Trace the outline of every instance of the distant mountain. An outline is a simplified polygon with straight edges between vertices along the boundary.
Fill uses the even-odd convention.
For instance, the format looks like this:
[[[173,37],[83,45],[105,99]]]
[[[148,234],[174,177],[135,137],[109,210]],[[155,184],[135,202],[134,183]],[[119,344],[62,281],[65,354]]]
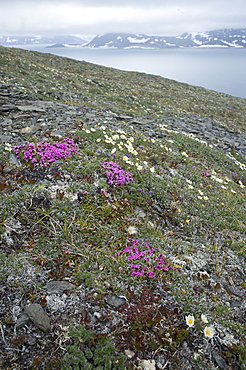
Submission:
[[[193,47],[246,47],[246,29],[223,29],[219,30],[196,33],[185,33],[179,36],[169,37],[171,36],[150,36],[143,34],[117,33],[109,33],[96,36],[91,41],[84,45],[85,47],[98,48],[170,48]]]
[[[143,34],[121,33],[109,33],[98,35],[89,42],[79,37],[70,35],[47,36],[0,36],[0,45],[9,46],[15,45],[38,44],[48,44],[48,47],[65,47],[80,46],[94,48],[120,48],[124,49],[131,48],[151,48],[155,49],[168,48],[197,47],[241,47],[246,48],[246,28],[244,29],[224,29],[205,32],[191,33],[185,33],[179,36],[151,36]]]
[[[81,38],[76,36],[66,35],[59,35],[57,36],[0,36],[0,45],[9,46],[16,45],[37,44],[85,44],[87,41]]]

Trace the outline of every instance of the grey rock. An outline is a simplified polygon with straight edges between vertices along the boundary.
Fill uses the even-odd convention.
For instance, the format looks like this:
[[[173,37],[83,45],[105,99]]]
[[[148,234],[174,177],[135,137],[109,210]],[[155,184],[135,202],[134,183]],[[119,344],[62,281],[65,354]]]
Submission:
[[[17,319],[16,324],[16,328],[20,328],[26,325],[30,319],[28,315],[26,314],[28,313],[22,313],[20,317]]]
[[[45,332],[48,332],[50,329],[50,320],[48,316],[45,312],[41,305],[39,304],[34,303],[24,307],[24,313],[26,313],[30,319],[34,324],[36,326],[40,329]]]
[[[8,135],[1,135],[0,133],[0,142],[3,143],[10,143],[12,141],[13,137],[14,136]]]
[[[5,104],[7,105],[2,105],[0,108],[0,112],[6,112],[10,111],[17,110],[17,107],[15,105],[11,104]]]
[[[26,343],[31,346],[35,345],[37,341],[37,338],[34,336],[28,336],[26,340]]]
[[[108,295],[105,300],[107,301],[105,302],[109,304],[109,305],[117,308],[121,306],[125,303],[126,303],[126,299],[124,297],[120,297],[115,295]]]
[[[227,284],[224,284],[224,288],[229,292],[227,293],[230,293],[237,296],[242,297],[244,296],[243,292],[237,288],[235,288],[231,285]]]
[[[135,212],[136,216],[140,217],[141,218],[145,218],[146,217],[146,213],[144,212],[142,208],[138,207],[136,207]]]
[[[228,367],[224,359],[213,349],[211,349],[211,353],[214,360],[219,368],[223,370],[227,370],[228,368]]]
[[[21,111],[34,111],[38,112],[45,113],[45,110],[35,105],[24,105],[22,106],[16,106],[17,109]]]
[[[49,293],[62,293],[65,291],[70,291],[75,289],[75,285],[67,281],[51,281],[47,283],[46,288]]]

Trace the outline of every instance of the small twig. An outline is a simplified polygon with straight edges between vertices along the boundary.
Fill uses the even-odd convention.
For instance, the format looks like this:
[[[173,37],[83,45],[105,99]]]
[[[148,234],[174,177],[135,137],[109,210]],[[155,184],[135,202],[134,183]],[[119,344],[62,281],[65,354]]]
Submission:
[[[6,346],[7,344],[5,338],[3,329],[2,324],[0,324],[0,328],[2,336],[3,341]]]

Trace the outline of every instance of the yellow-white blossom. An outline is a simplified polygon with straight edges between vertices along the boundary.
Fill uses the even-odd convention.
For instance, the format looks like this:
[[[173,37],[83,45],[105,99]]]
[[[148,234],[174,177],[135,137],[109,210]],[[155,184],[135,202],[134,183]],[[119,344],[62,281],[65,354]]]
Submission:
[[[105,135],[105,142],[108,143],[113,143],[113,142],[112,138],[108,137],[109,136]]]
[[[137,231],[136,227],[132,226],[131,226],[127,228],[127,232],[132,235],[133,234],[137,233]]]
[[[186,317],[186,323],[189,327],[193,327],[194,325],[194,323],[195,319],[193,315],[189,315],[187,316]]]
[[[215,332],[215,330],[213,326],[206,326],[204,329],[204,333],[205,337],[210,338],[212,338],[214,336]]]
[[[12,148],[11,144],[7,143],[5,145],[5,150],[7,151],[11,151],[12,149]]]
[[[208,323],[208,321],[207,317],[203,314],[201,314],[201,319],[204,323]]]
[[[131,146],[127,146],[128,151],[131,153],[135,152],[134,151],[134,148]]]

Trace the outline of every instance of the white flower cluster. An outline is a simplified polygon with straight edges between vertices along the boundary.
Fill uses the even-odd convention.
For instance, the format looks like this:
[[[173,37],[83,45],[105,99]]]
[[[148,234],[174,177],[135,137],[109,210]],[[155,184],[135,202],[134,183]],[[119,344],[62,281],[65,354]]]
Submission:
[[[204,329],[204,333],[205,337],[209,338],[210,340],[215,334],[215,330],[214,326],[210,325],[212,326],[206,326]],[[186,323],[189,327],[193,327],[195,322],[195,319],[193,315],[190,315],[186,316]],[[201,316],[201,318],[202,322],[206,324],[209,322],[207,318],[203,313]]]
[[[83,129],[86,133],[96,132],[98,130],[102,131],[103,138],[97,138],[96,140],[98,143],[103,141],[108,144],[112,145],[111,154],[115,154],[118,151],[123,152],[123,156],[122,158],[124,162],[132,166],[134,166],[140,171],[148,168],[150,172],[155,173],[155,167],[149,167],[146,161],[141,162],[137,159],[138,151],[133,147],[134,139],[132,136],[128,137],[124,131],[120,129],[115,132],[112,132],[103,125],[97,128]],[[155,142],[155,139],[151,139],[152,142]],[[134,161],[132,158],[133,155]]]

